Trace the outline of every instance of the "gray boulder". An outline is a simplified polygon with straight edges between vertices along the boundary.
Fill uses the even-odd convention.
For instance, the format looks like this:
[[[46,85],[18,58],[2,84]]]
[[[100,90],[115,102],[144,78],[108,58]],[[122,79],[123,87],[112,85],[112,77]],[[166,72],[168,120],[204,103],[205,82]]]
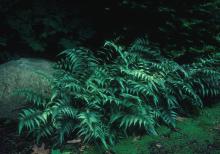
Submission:
[[[46,60],[41,59],[21,58],[21,59],[10,61],[1,65],[0,66],[0,118],[17,119],[18,114],[20,110],[25,104],[24,98],[20,96],[14,95],[13,95],[16,90],[21,89],[30,89],[34,91],[32,92],[37,92],[42,94],[45,95],[49,95],[50,91],[49,81],[45,79],[41,73],[37,73],[37,72],[41,72],[47,76],[52,77],[54,72],[53,65],[54,67],[54,63]]]

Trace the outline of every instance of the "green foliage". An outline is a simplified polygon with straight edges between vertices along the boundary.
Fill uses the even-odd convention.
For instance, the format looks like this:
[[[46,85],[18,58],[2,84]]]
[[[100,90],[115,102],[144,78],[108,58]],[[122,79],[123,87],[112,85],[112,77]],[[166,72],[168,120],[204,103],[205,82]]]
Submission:
[[[58,1],[51,3],[50,1],[38,0],[33,0],[32,2],[19,0],[14,0],[10,1],[6,0],[1,0],[0,11],[0,15],[1,21],[0,26],[2,30],[0,38],[0,62],[5,62],[5,61],[19,57],[47,57],[53,58],[58,53],[54,51],[58,51],[71,48],[72,48],[88,40],[94,35],[95,31],[88,18],[80,12],[83,6],[74,5],[74,8],[67,3],[59,2]],[[54,54],[50,54],[53,49]]]
[[[59,51],[64,49],[71,48],[84,44],[95,48],[100,45],[103,39],[110,38],[117,36],[122,36],[120,40],[127,44],[136,37],[144,34],[148,35],[151,41],[158,45],[162,53],[168,57],[176,58],[181,61],[189,62],[188,55],[192,60],[201,55],[205,55],[217,52],[220,46],[220,22],[219,10],[220,4],[219,0],[196,0],[192,1],[188,0],[183,1],[179,0],[173,1],[150,0],[146,1],[123,0],[103,2],[97,1],[98,5],[94,2],[86,2],[82,1],[76,2],[74,6],[67,2],[64,3],[60,1],[53,2],[42,0],[32,0],[32,2],[17,0],[1,0],[0,11],[1,22],[0,26],[3,30],[0,39],[0,50],[6,52],[11,57],[21,56],[21,54],[27,56],[44,56],[54,58],[51,52]],[[4,54],[0,60],[5,61],[11,58]],[[96,33],[98,37],[94,37]]]
[[[219,126],[220,122],[219,120],[220,112],[220,105],[219,103],[208,108],[204,108],[200,115],[196,117],[190,118],[186,118],[178,122],[177,123],[178,131],[172,131],[168,128],[164,126],[158,127],[159,136],[153,136],[151,135],[139,137],[135,136],[131,136],[125,139],[121,139],[119,143],[113,148],[115,153],[120,154],[138,154],[161,153],[171,153],[184,154],[211,153],[215,154],[220,153],[220,148],[219,150],[220,142]],[[94,146],[91,146],[82,153],[89,154],[102,154],[98,148]],[[213,146],[210,149],[210,145],[215,145]]]
[[[126,8],[132,12],[129,21],[134,20],[135,21],[131,23],[136,23],[136,25],[140,25],[138,31],[142,31],[148,34],[152,41],[159,44],[161,51],[171,58],[176,58],[185,57],[180,60],[185,60],[184,58],[190,55],[191,58],[196,57],[202,54],[206,55],[211,53],[218,52],[219,45],[219,31],[220,25],[219,21],[220,15],[219,17],[220,1],[218,0],[208,0],[204,1],[200,0],[190,1],[191,0],[180,1],[182,0],[170,1],[152,0],[146,1],[124,0],[120,0],[119,2],[121,9]],[[128,29],[124,35],[129,34],[130,36],[129,23],[126,25]],[[143,20],[147,21],[143,27]],[[137,16],[139,17],[138,20],[135,20]],[[186,58],[187,62],[190,60]],[[132,14],[136,14],[133,17]]]
[[[202,98],[206,96],[216,96],[220,94],[219,86],[220,74],[213,65],[218,61],[219,55],[214,55],[206,59],[201,59],[191,65],[182,65],[161,56],[159,50],[150,47],[149,42],[145,39],[138,39],[127,48],[118,45],[108,40],[104,46],[105,50],[102,54],[109,56],[109,52],[117,56],[109,63],[95,57],[90,50],[81,47],[63,51],[60,55],[62,58],[57,64],[57,70],[54,81],[51,82],[53,91],[50,99],[42,99],[32,93],[25,94],[34,104],[34,108],[25,109],[20,113],[19,120],[19,133],[24,127],[36,135],[38,139],[47,136],[54,136],[55,140],[60,144],[64,143],[67,138],[75,136],[82,138],[84,142],[100,142],[108,150],[117,140],[119,136],[123,136],[133,132],[137,132],[142,131],[157,135],[155,128],[162,123],[174,128],[177,114],[183,111],[187,112],[187,105],[198,109],[203,106]]]

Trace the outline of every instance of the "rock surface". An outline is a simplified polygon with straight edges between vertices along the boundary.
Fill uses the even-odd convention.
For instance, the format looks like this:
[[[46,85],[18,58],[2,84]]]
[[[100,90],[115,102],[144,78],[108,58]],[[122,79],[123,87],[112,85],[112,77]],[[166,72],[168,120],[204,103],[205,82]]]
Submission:
[[[44,95],[48,95],[49,89],[49,82],[41,74],[36,72],[40,72],[50,77],[52,77],[52,76],[54,72],[54,68],[53,70],[54,63],[46,60],[41,59],[21,58],[21,59],[10,61],[1,65],[0,66],[0,118],[17,119],[18,114],[20,110],[24,105],[25,103],[23,98],[19,96],[13,95],[14,92],[19,89],[30,89],[34,91],[35,92],[39,92],[43,94]]]

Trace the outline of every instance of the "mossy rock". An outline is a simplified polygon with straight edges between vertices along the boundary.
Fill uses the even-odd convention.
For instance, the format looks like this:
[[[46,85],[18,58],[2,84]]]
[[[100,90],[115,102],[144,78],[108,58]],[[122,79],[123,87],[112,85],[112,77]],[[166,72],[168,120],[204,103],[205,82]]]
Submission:
[[[14,95],[14,92],[19,89],[30,89],[34,91],[32,92],[37,92],[42,94],[45,95],[49,95],[50,89],[49,83],[42,74],[43,74],[49,77],[52,77],[54,70],[53,65],[54,67],[54,63],[46,60],[41,59],[21,58],[21,59],[10,61],[1,65],[0,66],[0,118],[17,119],[18,114],[21,108],[25,105],[25,101],[23,97],[16,95]]]

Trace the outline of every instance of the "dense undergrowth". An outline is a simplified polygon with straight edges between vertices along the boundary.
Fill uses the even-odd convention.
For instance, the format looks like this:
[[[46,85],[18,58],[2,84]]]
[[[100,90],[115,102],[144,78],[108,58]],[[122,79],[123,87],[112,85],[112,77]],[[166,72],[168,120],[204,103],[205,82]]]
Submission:
[[[20,57],[42,57],[54,60],[57,52],[80,45],[98,49],[102,45],[104,40],[115,39],[116,37],[124,44],[128,44],[136,38],[147,34],[153,43],[157,44],[163,54],[168,57],[175,58],[183,62],[191,62],[196,57],[217,52],[220,45],[220,19],[219,12],[220,4],[219,0],[184,0],[169,1],[153,0],[145,0],[137,1],[133,0],[89,1],[82,0],[74,3],[58,1],[42,0],[34,0],[30,1],[26,0],[1,0],[0,9],[0,17],[2,22],[0,24],[1,33],[0,40],[0,63]]]
[[[202,100],[206,97],[211,97],[218,96],[220,92],[219,86],[220,82],[220,72],[215,68],[219,68],[220,54],[214,54],[202,59],[199,59],[191,64],[181,65],[174,61],[163,57],[158,48],[154,47],[145,39],[138,39],[126,48],[107,40],[102,51],[93,52],[86,48],[81,47],[66,50],[60,53],[61,59],[56,65],[57,71],[54,79],[50,79],[52,92],[51,97],[45,98],[39,94],[35,94],[27,90],[21,90],[19,93],[27,96],[27,101],[33,103],[31,107],[22,110],[19,117],[19,133],[26,129],[34,135],[38,141],[46,137],[51,139],[55,145],[63,144],[67,139],[80,138],[86,143],[100,143],[107,149],[111,149],[117,142],[120,137],[127,136],[134,133],[151,134],[157,135],[156,128],[163,124],[171,128],[176,128],[176,115],[190,114],[192,110],[202,108],[204,104]]]

